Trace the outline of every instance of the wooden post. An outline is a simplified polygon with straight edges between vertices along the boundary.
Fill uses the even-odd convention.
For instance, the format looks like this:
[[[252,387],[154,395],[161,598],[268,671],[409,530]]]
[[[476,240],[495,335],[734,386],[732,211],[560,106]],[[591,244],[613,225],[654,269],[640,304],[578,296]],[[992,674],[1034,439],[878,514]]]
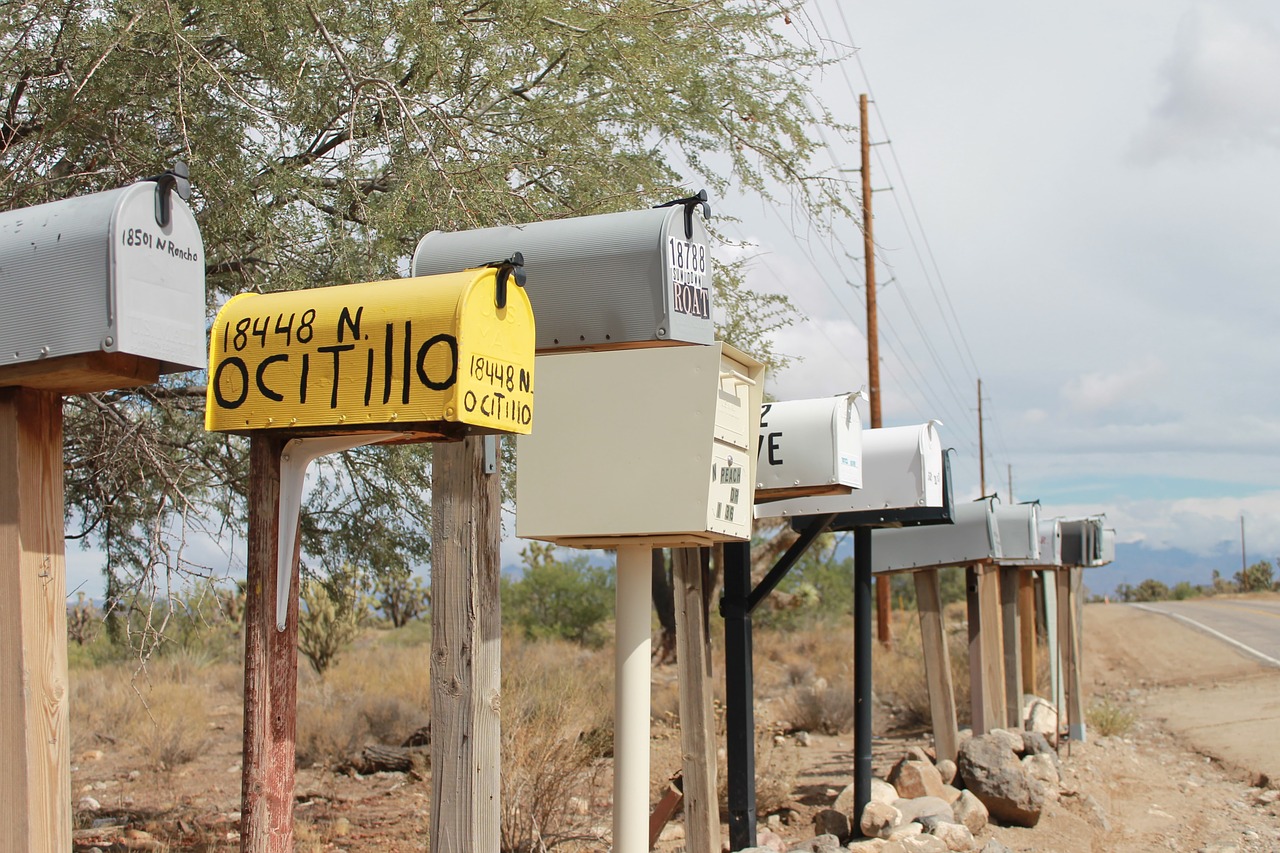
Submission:
[[[719,809],[717,791],[716,740],[711,688],[713,675],[707,619],[703,557],[705,549],[681,548],[673,552],[673,584],[676,594],[677,655],[682,753],[684,806],[686,817],[685,845],[689,853],[721,853]]]
[[[1042,589],[1044,596],[1044,607],[1046,618],[1046,644],[1048,655],[1051,699],[1057,715],[1057,729],[1055,733],[1055,745],[1060,737],[1065,714],[1063,698],[1062,675],[1062,657],[1059,633],[1060,614],[1058,604],[1058,576],[1063,570],[1054,569],[1043,571]]]
[[[298,594],[298,546],[291,561],[290,601],[285,631],[277,631],[276,622],[281,454],[287,439],[277,435],[256,433],[250,437],[249,527],[245,613],[244,735],[243,739],[241,849],[247,853],[290,853],[293,849],[293,813],[296,746]]]
[[[966,587],[969,623],[968,628],[969,636],[972,725],[975,734],[983,734],[1005,725],[1003,658],[1000,637],[999,591],[997,569],[984,563],[976,563],[966,568]]]
[[[999,578],[1003,655],[1005,706],[1005,725],[1017,729],[1022,729],[1022,690],[1021,686],[1022,672],[1021,652],[1022,648],[1019,626],[1019,576],[1025,573],[1015,567],[1000,567]]]
[[[939,571],[934,569],[913,573],[930,705],[936,756],[939,761],[945,759],[956,760],[958,748],[958,734],[954,693],[949,655],[942,615]]]
[[[1058,571],[1059,632],[1063,659],[1061,665],[1067,716],[1069,738],[1083,742],[1086,736],[1080,665],[1082,653],[1079,616],[1080,612],[1080,589],[1083,570],[1077,566]]]
[[[1021,570],[1018,574],[1018,608],[1019,612],[1022,676],[1022,693],[1027,694],[1038,695],[1037,672],[1037,622],[1034,572]]]
[[[431,663],[432,707],[432,784],[430,849],[436,853],[497,853],[500,845],[500,553],[500,478],[497,468],[485,474],[484,436],[473,436],[456,443],[435,444],[432,471],[432,640]]]
[[[4,804],[4,818],[0,823],[0,850],[63,852],[71,849],[72,826],[68,710],[68,691],[61,395],[55,392],[10,388],[0,389],[0,757],[0,803]]]

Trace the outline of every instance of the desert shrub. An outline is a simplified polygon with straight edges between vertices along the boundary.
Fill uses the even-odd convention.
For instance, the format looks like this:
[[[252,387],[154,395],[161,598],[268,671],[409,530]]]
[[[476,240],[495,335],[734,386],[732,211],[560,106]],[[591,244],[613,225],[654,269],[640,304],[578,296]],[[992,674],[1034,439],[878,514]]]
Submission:
[[[554,556],[554,546],[533,543],[521,551],[525,566],[524,575],[518,579],[504,578],[502,582],[502,605],[504,617],[520,627],[527,639],[558,638],[597,648],[608,638],[603,626],[614,610],[614,577],[611,569],[592,564],[586,555],[576,554],[563,562]]]
[[[602,842],[591,830],[592,820],[574,805],[573,799],[600,788],[601,757],[612,752],[613,701],[611,669],[608,652],[591,652],[557,640],[510,642],[504,651],[502,717],[501,849],[506,853],[531,853],[549,850],[575,840]]]
[[[815,732],[833,735],[851,731],[854,724],[856,700],[851,671],[848,677],[833,685],[821,681],[795,689],[784,705],[784,712],[792,730]]]
[[[1272,589],[1273,583],[1273,566],[1268,560],[1262,560],[1235,574],[1234,580],[1241,592],[1247,592],[1268,591]]]
[[[411,621],[417,619],[426,613],[430,603],[430,593],[423,583],[422,578],[412,574],[408,566],[387,568],[373,581],[373,593],[374,605],[393,628],[403,628]]]
[[[782,810],[795,801],[794,791],[797,780],[797,773],[782,757],[782,753],[774,742],[771,734],[758,728],[755,735],[755,782],[756,812],[762,818]],[[717,793],[719,807],[722,817],[728,817],[728,787],[727,756],[718,752]]]
[[[1125,707],[1108,699],[1094,701],[1086,711],[1085,718],[1087,723],[1099,736],[1121,736],[1129,732],[1136,721],[1136,715]]]
[[[322,675],[329,669],[340,654],[355,641],[369,615],[369,602],[364,590],[364,577],[362,571],[347,565],[331,571],[325,578],[309,577],[303,580],[301,595],[302,605],[299,609],[298,640],[299,651],[307,658],[316,673]]]

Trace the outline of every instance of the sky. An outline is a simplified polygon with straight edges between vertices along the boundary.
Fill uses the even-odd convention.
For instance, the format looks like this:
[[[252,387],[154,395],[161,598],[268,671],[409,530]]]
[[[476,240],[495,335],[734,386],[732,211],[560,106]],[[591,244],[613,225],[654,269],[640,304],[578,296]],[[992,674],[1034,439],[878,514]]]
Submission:
[[[1106,514],[1120,541],[1210,555],[1237,549],[1243,514],[1250,560],[1280,556],[1280,393],[1280,349],[1274,344],[1280,297],[1280,5],[1271,0],[1081,0],[1070,5],[993,0],[960,8],[942,0],[908,2],[815,0],[793,13],[789,31],[817,46],[834,63],[812,80],[813,98],[856,126],[858,93],[871,94],[872,179],[878,263],[884,425],[939,419],[944,443],[953,448],[957,498],[979,495],[976,380],[983,382],[987,491],[1018,500],[1040,499],[1045,515]],[[777,336],[778,348],[801,360],[767,384],[778,400],[822,396],[862,387],[867,376],[861,237],[851,222],[837,246],[785,225],[796,221],[782,192],[780,205],[743,197],[714,200],[724,232],[748,246],[721,248],[753,257],[749,281],[754,288],[788,295],[807,319]],[[68,548],[69,588],[101,593],[100,554]],[[834,158],[818,161],[831,175],[855,181],[856,137],[831,136]],[[229,556],[206,542],[202,562],[225,565]],[[515,564],[522,543],[508,536],[502,562]]]
[[[1273,339],[1280,312],[1280,200],[1280,4],[1242,0],[1089,0],[1069,6],[992,0],[959,8],[939,0],[845,4],[820,0],[792,18],[795,31],[838,61],[812,80],[814,98],[850,125],[858,124],[857,95],[871,93],[872,176],[885,426],[939,418],[944,444],[955,448],[956,497],[979,495],[977,379],[982,378],[987,491],[1018,500],[1039,499],[1047,515],[1105,512],[1120,541],[1208,553],[1238,541],[1244,515],[1250,560],[1280,555],[1280,394],[1280,352]],[[748,243],[753,287],[788,295],[808,319],[777,336],[779,349],[804,359],[768,383],[778,399],[829,395],[867,383],[861,236],[850,226],[841,245],[785,235],[793,211],[744,197],[723,202],[728,236]],[[856,134],[828,137],[839,168],[857,168]]]

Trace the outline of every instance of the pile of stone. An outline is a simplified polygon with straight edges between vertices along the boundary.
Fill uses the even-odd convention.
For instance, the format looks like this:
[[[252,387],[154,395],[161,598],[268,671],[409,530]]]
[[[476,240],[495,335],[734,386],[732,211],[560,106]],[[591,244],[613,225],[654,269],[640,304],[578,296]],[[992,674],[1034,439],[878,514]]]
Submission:
[[[846,850],[868,853],[946,853],[953,850],[1001,853],[1009,849],[992,838],[983,844],[975,839],[991,820],[1003,825],[1036,826],[1046,800],[1058,797],[1059,758],[1044,736],[1037,732],[998,729],[980,736],[963,737],[956,761],[935,761],[927,751],[914,747],[895,764],[886,779],[872,779],[871,800],[863,812],[859,826],[853,824],[853,786],[842,792],[832,808],[819,812],[814,819],[815,837],[789,847],[771,832],[762,831],[755,851],[762,853],[835,853]]]

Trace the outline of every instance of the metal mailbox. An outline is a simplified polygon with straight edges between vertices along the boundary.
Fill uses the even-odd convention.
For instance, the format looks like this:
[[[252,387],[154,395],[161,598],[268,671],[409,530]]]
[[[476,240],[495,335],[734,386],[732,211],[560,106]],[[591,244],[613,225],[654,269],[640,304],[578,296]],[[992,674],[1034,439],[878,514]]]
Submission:
[[[963,565],[999,559],[1002,554],[1002,541],[993,500],[986,498],[970,503],[958,504],[953,507],[953,524],[872,530],[872,571],[879,573],[913,571]]]
[[[1038,525],[1038,532],[1040,561],[1039,565],[1052,567],[1062,565],[1062,534],[1060,524],[1061,519],[1055,518],[1041,520]]]
[[[1103,520],[1099,515],[1081,518],[1060,520],[1060,526],[1062,537],[1062,563],[1067,566],[1083,567],[1097,564],[1099,553],[1099,541]]]
[[[1091,565],[1098,566],[1106,565],[1114,562],[1116,553],[1116,530],[1109,528],[1103,528],[1101,533],[1097,558],[1097,562]]]
[[[764,366],[725,343],[704,346],[649,348],[603,352],[554,353],[537,357],[539,410],[538,429],[517,441],[517,536],[575,547],[608,548],[644,542],[654,547],[696,546],[749,538],[751,532],[755,455]]]
[[[457,232],[431,232],[419,241],[412,262],[412,275],[427,275],[482,265],[521,251],[539,318],[536,345],[539,352],[579,349],[607,349],[671,343],[712,344],[715,335],[711,317],[712,271],[706,227],[694,208],[705,203],[705,195],[666,207]]]
[[[201,235],[193,215],[175,190],[179,175],[170,174],[113,190],[0,213],[0,301],[0,385],[21,385],[73,393],[144,384],[163,374],[205,367],[205,257]]]
[[[533,419],[534,317],[525,289],[510,282],[512,267],[502,266],[440,275],[264,294],[242,294],[229,300],[219,313],[210,333],[210,372],[205,423],[208,430],[238,432],[263,429],[350,430],[376,426],[456,438],[463,431],[529,433]]]
[[[1039,505],[1035,501],[1007,506],[995,504],[994,515],[999,528],[1001,547],[1000,564],[1009,566],[1018,565],[1034,566],[1042,564],[1039,530]]]
[[[761,507],[761,515],[788,517],[897,508],[942,507],[944,502],[943,475],[943,453],[935,421],[917,425],[864,430],[862,435],[863,486],[846,495],[830,495],[792,498],[769,503]]]
[[[755,499],[758,503],[808,495],[845,494],[862,486],[862,423],[857,401],[866,397],[862,392],[851,392],[842,396],[768,403],[761,406],[757,450]],[[771,515],[766,507],[756,507],[756,517]]]

